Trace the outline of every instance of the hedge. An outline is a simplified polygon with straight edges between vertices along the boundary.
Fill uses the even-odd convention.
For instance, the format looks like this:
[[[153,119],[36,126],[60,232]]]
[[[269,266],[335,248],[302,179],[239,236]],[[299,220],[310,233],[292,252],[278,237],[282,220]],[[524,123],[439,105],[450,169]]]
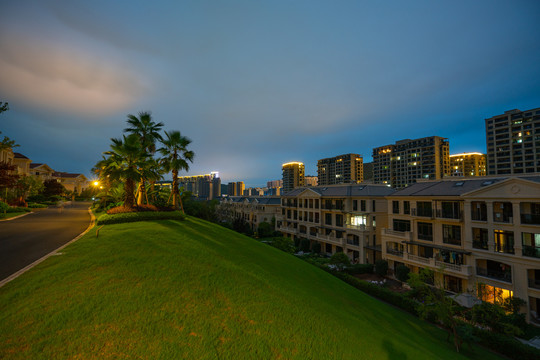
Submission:
[[[117,224],[122,223],[136,222],[140,221],[163,220],[184,220],[186,216],[178,211],[161,211],[159,212],[137,212],[114,214],[104,214],[100,216],[97,220],[97,225]]]
[[[490,331],[477,328],[473,328],[473,333],[479,340],[480,344],[496,352],[507,356],[512,359],[529,360],[535,360],[540,359],[540,350],[528,345],[524,344],[512,337]]]
[[[344,271],[347,273],[352,275],[359,274],[373,273],[374,266],[372,265],[374,264],[355,264],[347,267]]]

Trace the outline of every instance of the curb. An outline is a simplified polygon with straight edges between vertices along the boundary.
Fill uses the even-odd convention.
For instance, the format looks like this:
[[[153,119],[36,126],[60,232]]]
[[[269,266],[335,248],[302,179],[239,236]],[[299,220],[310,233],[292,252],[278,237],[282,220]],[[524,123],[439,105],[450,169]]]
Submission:
[[[20,270],[1,281],[0,282],[0,288],[9,282],[15,279],[27,271],[31,269],[48,258],[54,255],[59,251],[76,241],[89,232],[91,228],[95,225],[95,217],[89,207],[88,211],[91,217],[90,223],[86,230],[70,241],[37,260]],[[20,216],[27,215],[24,214]]]
[[[33,214],[33,212],[27,212],[25,213],[11,218],[5,219],[1,219],[0,222],[5,221],[9,221],[17,219],[27,215]]]

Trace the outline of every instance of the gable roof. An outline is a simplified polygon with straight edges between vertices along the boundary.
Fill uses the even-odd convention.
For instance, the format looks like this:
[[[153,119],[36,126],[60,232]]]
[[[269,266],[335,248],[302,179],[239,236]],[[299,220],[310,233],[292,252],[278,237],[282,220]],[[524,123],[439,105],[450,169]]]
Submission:
[[[25,159],[30,160],[29,158],[22,154],[17,152],[14,152],[14,158],[19,159]]]
[[[322,186],[312,187],[305,187],[297,188],[285,194],[286,197],[295,197],[306,191],[310,190],[323,197],[344,197],[353,196],[358,197],[367,196],[387,196],[393,194],[395,190],[385,185],[379,184],[343,184],[339,185]]]

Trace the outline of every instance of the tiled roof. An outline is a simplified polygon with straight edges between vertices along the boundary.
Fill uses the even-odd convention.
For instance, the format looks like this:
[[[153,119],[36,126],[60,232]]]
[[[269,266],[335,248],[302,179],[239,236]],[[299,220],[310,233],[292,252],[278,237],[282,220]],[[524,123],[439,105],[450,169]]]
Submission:
[[[373,184],[346,184],[342,185],[321,186],[313,187],[307,187],[297,188],[285,194],[286,197],[294,197],[306,190],[311,190],[323,197],[340,197],[353,196],[357,197],[368,196],[387,196],[393,194],[395,190],[385,185]]]
[[[29,158],[22,154],[17,152],[14,153],[14,158],[22,159],[26,159],[30,160]]]
[[[30,166],[30,168],[34,168],[44,165],[43,163],[31,163]]]
[[[540,183],[540,175],[536,176],[526,176],[512,177],[508,176],[492,177],[479,177],[472,179],[469,178],[465,179],[452,179],[418,182],[394,193],[390,196],[457,196],[495,184],[511,178],[517,178]]]
[[[54,172],[53,175],[54,177],[69,178],[75,178],[81,176],[82,174],[71,173],[63,172]]]

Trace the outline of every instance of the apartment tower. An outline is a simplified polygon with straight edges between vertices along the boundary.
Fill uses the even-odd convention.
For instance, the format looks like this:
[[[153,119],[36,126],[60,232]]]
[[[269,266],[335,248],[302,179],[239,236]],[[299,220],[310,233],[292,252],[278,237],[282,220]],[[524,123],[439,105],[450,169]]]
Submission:
[[[305,168],[303,163],[299,162],[290,162],[282,165],[283,183],[283,192],[285,193],[292,190],[297,187],[305,185]]]
[[[361,155],[349,153],[330,158],[320,159],[317,164],[318,168],[318,184],[322,186],[347,183],[359,183],[363,181],[363,159]]]
[[[446,175],[450,175],[449,144],[448,139],[436,136],[432,136],[413,140],[409,139],[401,140],[392,145],[387,145],[379,147],[373,149],[373,171],[375,183],[389,184],[394,188],[403,188],[414,183],[419,179],[441,179]]]
[[[465,177],[476,176],[486,176],[486,155],[479,153],[464,153],[460,154],[450,155],[451,176]]]
[[[507,111],[503,114],[494,116],[485,120],[487,152],[488,170],[488,175],[517,174],[540,172],[540,108],[536,108],[529,110],[523,111],[516,109]]]

